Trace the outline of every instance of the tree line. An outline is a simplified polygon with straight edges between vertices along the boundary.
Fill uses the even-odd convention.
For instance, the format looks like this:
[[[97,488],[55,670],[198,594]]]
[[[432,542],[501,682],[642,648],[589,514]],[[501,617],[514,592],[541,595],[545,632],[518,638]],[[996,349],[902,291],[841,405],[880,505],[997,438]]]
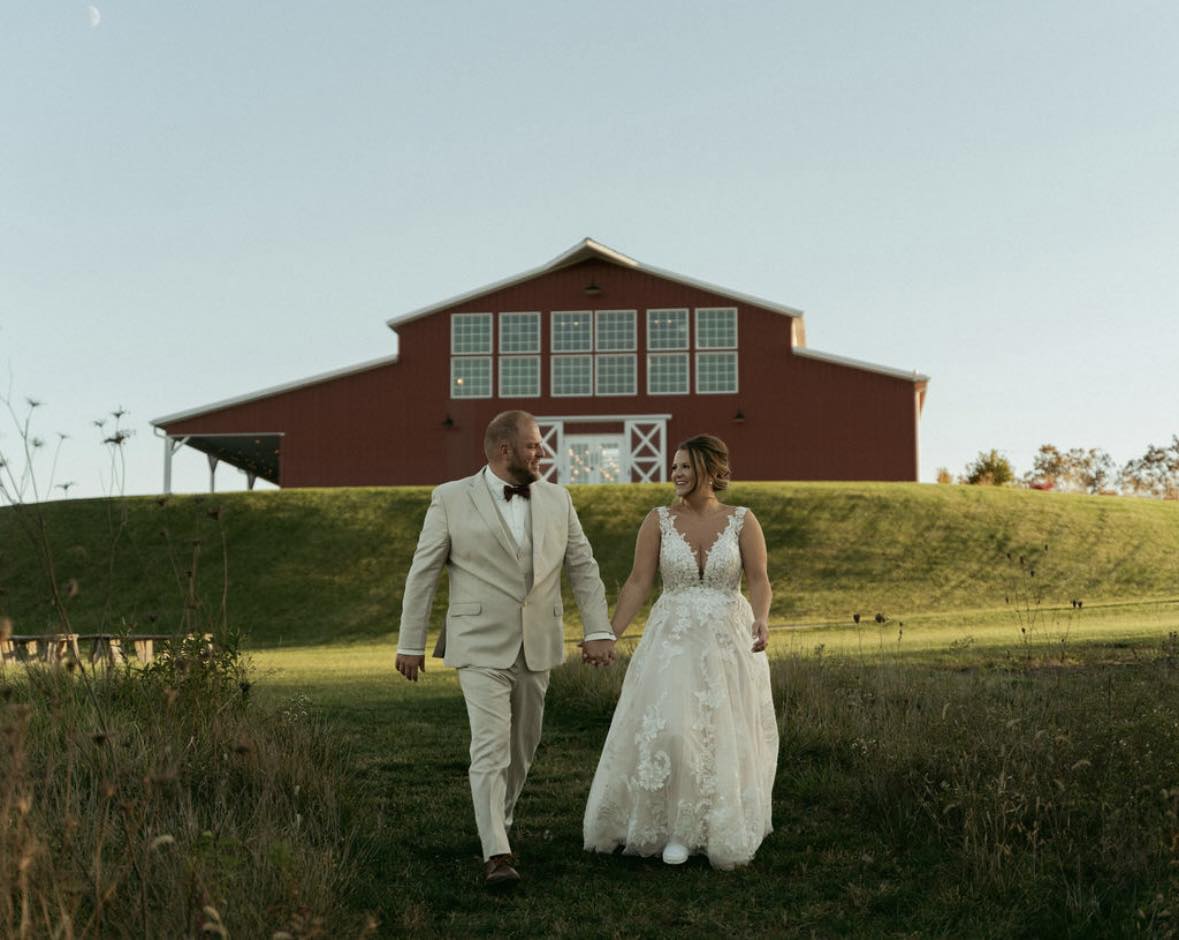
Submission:
[[[1143,454],[1128,461],[1119,467],[1109,454],[1101,448],[1074,448],[1063,450],[1050,443],[1042,444],[1034,457],[1031,469],[1020,477],[1007,457],[995,449],[979,453],[955,482],[973,485],[1017,485],[1038,489],[1097,494],[1120,493],[1130,495],[1169,499],[1179,498],[1179,436],[1173,436],[1169,446],[1149,445]],[[955,479],[948,469],[943,467],[938,470],[938,483],[953,483]]]

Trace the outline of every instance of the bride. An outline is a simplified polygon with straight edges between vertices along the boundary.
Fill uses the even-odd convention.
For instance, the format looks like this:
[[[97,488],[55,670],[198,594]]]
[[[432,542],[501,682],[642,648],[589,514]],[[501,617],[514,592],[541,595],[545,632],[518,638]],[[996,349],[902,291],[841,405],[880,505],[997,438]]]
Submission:
[[[771,827],[771,794],[777,761],[778,735],[766,657],[771,589],[767,574],[765,538],[752,511],[722,504],[716,496],[729,481],[728,449],[718,438],[702,434],[685,441],[675,453],[672,474],[677,500],[673,506],[653,509],[640,526],[632,570],[620,594],[611,628],[620,637],[649,595],[658,568],[663,587],[632,658],[588,798],[583,830],[586,851],[611,852],[621,845],[626,854],[660,855],[667,864],[681,864],[692,854],[705,854],[714,867],[727,869],[750,861]],[[740,593],[742,572],[747,580],[752,607]]]

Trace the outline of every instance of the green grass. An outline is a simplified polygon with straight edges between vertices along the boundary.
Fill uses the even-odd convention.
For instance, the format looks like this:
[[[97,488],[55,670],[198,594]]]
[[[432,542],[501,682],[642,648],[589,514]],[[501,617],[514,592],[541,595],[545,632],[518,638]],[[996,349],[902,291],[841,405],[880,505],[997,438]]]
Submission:
[[[184,616],[187,574],[195,568],[201,616],[218,619],[224,570],[229,570],[228,618],[261,647],[387,638],[396,630],[405,572],[428,500],[428,488],[303,490],[178,497],[64,501],[21,510],[0,509],[0,611],[13,618],[17,632],[41,633],[55,624],[41,563],[21,529],[42,509],[60,580],[75,579],[79,593],[70,603],[75,629],[82,633],[129,624],[152,632],[173,630]],[[878,611],[915,627],[923,617],[940,624],[954,611],[975,611],[982,619],[1003,617],[1003,598],[1027,587],[1017,566],[1005,558],[1008,551],[1038,559],[1045,604],[1059,606],[1083,597],[1087,608],[1115,602],[1179,599],[1179,504],[1123,498],[1093,497],[976,487],[893,484],[767,484],[734,485],[728,498],[754,508],[766,532],[775,596],[771,619],[778,625],[847,623],[856,610],[870,617]],[[613,598],[629,570],[635,534],[645,511],[670,499],[670,487],[659,485],[574,487],[574,500],[600,563],[608,594]],[[439,614],[446,603],[445,578],[435,605]],[[571,627],[576,628],[575,605],[569,604]]]
[[[752,506],[766,530],[775,590],[771,645],[783,740],[775,799],[775,831],[750,868],[721,874],[696,861],[675,871],[648,860],[587,856],[580,847],[581,812],[622,674],[569,666],[554,675],[541,750],[518,814],[516,838],[528,883],[511,898],[487,897],[479,886],[480,861],[467,788],[467,718],[454,673],[431,659],[423,683],[405,684],[392,668],[403,579],[429,495],[426,488],[336,490],[64,502],[42,506],[60,580],[77,579],[69,616],[79,633],[125,626],[153,632],[220,621],[224,572],[228,570],[227,620],[250,636],[257,698],[273,715],[312,709],[351,764],[346,803],[359,827],[340,923],[361,924],[373,913],[385,934],[657,937],[666,935],[907,936],[1166,935],[1179,888],[1166,865],[1176,808],[1149,794],[1179,792],[1175,675],[1179,655],[1179,504],[961,487],[878,484],[749,484],[732,488],[730,501]],[[629,570],[634,534],[645,511],[670,497],[667,486],[575,488],[574,497],[612,598]],[[41,568],[22,531],[37,514],[5,508],[0,513],[0,607],[22,634],[56,627]],[[1084,758],[1102,772],[1060,774]],[[1021,800],[1007,801],[1007,779],[1018,779]],[[989,829],[978,821],[998,818],[1012,824]],[[963,800],[944,798],[941,780]]]
[[[920,649],[845,657],[779,654],[771,660],[783,739],[774,799],[775,829],[749,868],[716,873],[698,858],[677,870],[653,860],[588,855],[581,849],[581,815],[622,674],[569,664],[553,674],[544,739],[517,814],[514,840],[527,881],[513,897],[488,897],[479,886],[481,866],[467,783],[467,720],[454,672],[438,665],[415,685],[393,674],[390,648],[383,644],[260,651],[254,655],[260,694],[279,700],[306,694],[335,725],[363,783],[356,814],[371,821],[361,848],[366,860],[354,902],[380,919],[383,932],[435,936],[711,936],[1056,936],[1165,935],[1169,911],[1179,899],[1179,846],[1170,843],[1179,791],[1179,642],[1148,642],[1071,648],[1066,666],[1037,652],[1028,662],[1014,645],[1012,667],[988,665],[988,654],[960,648],[953,669],[929,663]]]

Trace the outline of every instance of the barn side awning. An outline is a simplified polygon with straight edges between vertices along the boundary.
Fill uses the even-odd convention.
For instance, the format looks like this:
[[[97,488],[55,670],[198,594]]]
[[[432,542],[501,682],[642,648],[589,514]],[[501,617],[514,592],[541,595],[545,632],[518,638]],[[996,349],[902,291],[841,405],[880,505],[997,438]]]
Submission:
[[[247,475],[248,486],[251,490],[258,477],[279,486],[280,480],[280,456],[282,432],[234,432],[230,433],[202,433],[163,435],[165,447],[164,492],[171,493],[171,472],[172,458],[179,448],[187,445],[207,455],[210,471],[210,491],[215,490],[215,474],[219,463],[226,463],[239,469]]]

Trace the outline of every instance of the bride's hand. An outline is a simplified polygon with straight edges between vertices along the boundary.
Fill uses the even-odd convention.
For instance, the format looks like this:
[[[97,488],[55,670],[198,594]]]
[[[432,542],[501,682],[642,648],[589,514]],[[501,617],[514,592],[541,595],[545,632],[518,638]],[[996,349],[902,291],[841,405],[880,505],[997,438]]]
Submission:
[[[768,642],[769,634],[767,621],[758,619],[753,622],[753,632],[754,642],[752,648],[753,653],[765,651]]]

